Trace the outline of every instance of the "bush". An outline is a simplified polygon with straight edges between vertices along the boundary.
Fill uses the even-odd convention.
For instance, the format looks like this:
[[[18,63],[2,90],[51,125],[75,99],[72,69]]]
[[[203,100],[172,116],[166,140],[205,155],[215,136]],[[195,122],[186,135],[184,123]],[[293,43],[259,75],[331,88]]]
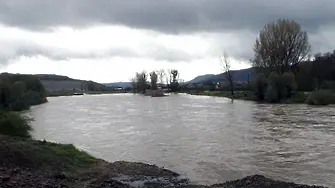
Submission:
[[[17,113],[13,112],[0,112],[0,134],[12,136],[27,138],[31,138],[30,131],[32,131],[32,128],[30,124],[31,119],[28,118]]]
[[[40,104],[44,102],[44,97],[42,97],[40,93],[35,91],[28,90],[23,96],[23,99],[30,105],[36,105]]]
[[[303,92],[292,92],[292,94],[290,98],[285,101],[287,103],[302,103],[306,102],[308,95]]]
[[[279,102],[278,92],[276,88],[270,85],[269,85],[266,90],[265,94],[265,98],[267,102],[274,103]]]
[[[307,104],[314,105],[327,105],[335,102],[334,99],[334,95],[331,91],[327,90],[318,90],[313,92],[308,96],[307,101],[306,99]]]
[[[28,110],[30,107],[28,103],[26,101],[22,100],[17,100],[10,104],[10,110],[17,111]]]
[[[261,74],[257,76],[254,86],[256,90],[255,91],[255,95],[256,93],[257,100],[262,101],[265,99],[265,94],[267,85],[267,81],[265,75],[263,74]]]
[[[320,88],[323,89],[335,91],[335,81],[325,81],[321,84]]]

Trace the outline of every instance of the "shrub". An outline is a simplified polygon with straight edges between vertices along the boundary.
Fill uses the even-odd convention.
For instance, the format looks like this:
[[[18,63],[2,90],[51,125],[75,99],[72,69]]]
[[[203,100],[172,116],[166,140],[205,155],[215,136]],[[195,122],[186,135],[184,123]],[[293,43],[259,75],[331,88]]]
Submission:
[[[12,136],[28,138],[31,138],[30,131],[32,131],[32,128],[30,124],[31,119],[14,112],[0,112],[0,134],[2,134]]]
[[[28,90],[23,96],[23,99],[30,105],[37,105],[43,103],[44,97],[42,97],[40,93],[35,91]]]
[[[292,92],[292,94],[290,98],[285,101],[288,103],[302,103],[306,102],[308,95],[303,92]]]
[[[261,74],[257,76],[256,79],[254,86],[256,90],[255,91],[255,95],[256,93],[257,100],[261,101],[265,99],[265,94],[267,85],[267,81],[265,75],[263,74]]]
[[[321,84],[320,88],[323,89],[335,91],[335,81],[325,81]]]
[[[306,99],[307,104],[314,105],[327,105],[333,103],[334,103],[334,95],[331,91],[327,90],[318,90],[313,92],[308,96],[307,101]]]
[[[22,100],[19,100],[15,101],[10,104],[10,110],[17,111],[28,110],[30,107],[28,103],[26,101]]]
[[[278,92],[276,88],[271,85],[269,85],[266,90],[265,94],[265,98],[267,102],[274,103],[279,102]]]

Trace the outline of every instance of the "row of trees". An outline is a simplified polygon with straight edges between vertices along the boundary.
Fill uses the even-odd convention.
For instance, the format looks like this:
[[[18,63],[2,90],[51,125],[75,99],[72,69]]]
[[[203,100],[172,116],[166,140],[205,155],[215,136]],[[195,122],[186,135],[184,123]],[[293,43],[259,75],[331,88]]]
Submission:
[[[178,70],[174,69],[165,71],[166,70],[162,69],[158,71],[153,71],[149,73],[148,73],[144,71],[138,73],[138,71],[133,79],[132,77],[131,79],[132,87],[134,92],[143,93],[145,93],[147,89],[156,90],[160,87],[160,89],[165,88],[169,89],[172,92],[177,92],[179,89],[179,74]],[[148,81],[148,78],[150,78],[150,81]]]
[[[308,91],[324,89],[335,89],[335,51],[323,54],[316,54],[313,58],[311,55],[311,46],[309,42],[307,32],[302,30],[301,26],[297,22],[286,19],[280,19],[272,23],[267,24],[260,32],[254,44],[254,56],[250,61],[256,73],[254,77],[253,86],[255,90],[257,100],[265,100],[269,102],[279,102],[283,100],[290,99],[294,90],[304,91]],[[229,56],[225,53],[221,59],[221,63],[226,76],[226,80],[229,82],[231,94],[234,95],[233,75],[230,70],[230,63]],[[322,91],[323,96],[326,92]]]
[[[4,73],[0,75],[0,108],[5,109],[17,111],[28,109],[31,105],[35,105],[40,104],[46,102],[46,95],[44,87],[40,81],[36,76],[30,75],[10,74]]]

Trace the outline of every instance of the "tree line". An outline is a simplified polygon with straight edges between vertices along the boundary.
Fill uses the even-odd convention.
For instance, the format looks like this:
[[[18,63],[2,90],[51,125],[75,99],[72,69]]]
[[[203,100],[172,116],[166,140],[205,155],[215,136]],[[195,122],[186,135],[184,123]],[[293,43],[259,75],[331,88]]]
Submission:
[[[44,87],[40,81],[36,76],[32,75],[10,74],[6,73],[2,73],[0,76],[0,109],[7,110],[19,111],[29,109],[30,106],[40,104],[46,102],[46,93]]]
[[[148,89],[152,90],[163,89],[167,89],[171,92],[178,92],[180,89],[180,81],[179,77],[180,75],[179,71],[175,69],[168,70],[160,69],[162,70],[154,71],[148,73],[145,71],[135,73],[135,77],[131,78],[131,82],[133,90],[133,92],[145,94]]]

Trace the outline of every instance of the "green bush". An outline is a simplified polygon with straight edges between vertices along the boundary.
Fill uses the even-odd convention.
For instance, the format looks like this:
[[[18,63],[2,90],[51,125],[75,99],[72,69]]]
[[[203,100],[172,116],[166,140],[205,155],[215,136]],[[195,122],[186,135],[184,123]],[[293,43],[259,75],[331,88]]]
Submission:
[[[304,92],[292,92],[292,94],[290,98],[285,101],[287,103],[302,103],[306,102],[308,96],[309,95],[304,93]]]
[[[276,88],[271,85],[269,85],[266,90],[265,95],[265,99],[267,102],[274,103],[279,102],[279,100],[277,88]]]
[[[43,103],[44,97],[42,97],[40,93],[35,91],[29,90],[22,96],[25,101],[30,105],[37,105]]]
[[[17,111],[28,110],[30,107],[28,103],[26,101],[22,100],[19,100],[15,101],[10,104],[10,110]]]
[[[334,95],[331,91],[327,90],[318,90],[313,92],[308,96],[307,101],[306,99],[307,104],[314,105],[326,105],[331,104],[335,102],[334,99]]]
[[[323,89],[335,91],[335,81],[325,81],[321,84],[320,88]]]
[[[31,138],[30,131],[32,131],[32,128],[30,124],[31,119],[28,118],[17,113],[13,112],[0,112],[0,134],[18,137]]]
[[[256,78],[254,86],[255,88],[255,94],[257,98],[257,100],[262,101],[265,99],[265,94],[267,86],[267,80],[264,74],[259,74]]]
[[[37,105],[46,102],[46,95],[45,90],[42,84],[39,79],[35,76],[31,75],[7,74],[0,74],[0,108],[5,108],[3,109],[10,110],[19,111],[28,109],[32,105]]]

